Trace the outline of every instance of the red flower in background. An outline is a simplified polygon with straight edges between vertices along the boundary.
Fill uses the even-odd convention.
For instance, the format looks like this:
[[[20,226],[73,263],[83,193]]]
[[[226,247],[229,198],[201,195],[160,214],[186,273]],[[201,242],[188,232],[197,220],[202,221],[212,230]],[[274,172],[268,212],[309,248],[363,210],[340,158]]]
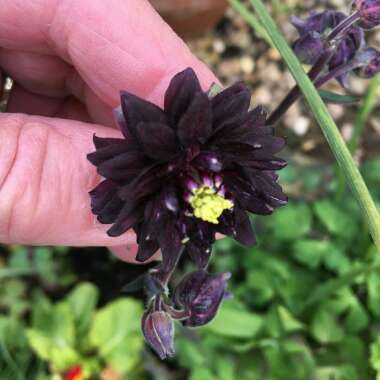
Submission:
[[[80,366],[78,365],[70,369],[66,374],[64,378],[64,380],[84,380],[83,372]]]

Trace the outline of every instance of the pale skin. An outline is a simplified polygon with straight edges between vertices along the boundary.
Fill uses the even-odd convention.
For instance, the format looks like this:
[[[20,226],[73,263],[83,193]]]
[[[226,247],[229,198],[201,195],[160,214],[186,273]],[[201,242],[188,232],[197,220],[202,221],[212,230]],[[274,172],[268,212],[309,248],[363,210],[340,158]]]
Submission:
[[[112,111],[119,103],[119,90],[126,90],[162,106],[164,93],[173,75],[189,66],[196,71],[205,90],[217,80],[206,66],[192,55],[185,44],[144,0],[0,0],[0,78],[9,75],[15,82],[8,104],[7,113],[0,113],[0,242],[8,244],[91,246],[107,246],[123,260],[133,261],[136,251],[135,236],[129,232],[118,238],[108,237],[105,231],[110,227],[99,224],[91,213],[88,193],[101,179],[86,158],[86,154],[94,150],[92,139],[94,133],[102,137],[121,137],[120,132],[115,127]]]

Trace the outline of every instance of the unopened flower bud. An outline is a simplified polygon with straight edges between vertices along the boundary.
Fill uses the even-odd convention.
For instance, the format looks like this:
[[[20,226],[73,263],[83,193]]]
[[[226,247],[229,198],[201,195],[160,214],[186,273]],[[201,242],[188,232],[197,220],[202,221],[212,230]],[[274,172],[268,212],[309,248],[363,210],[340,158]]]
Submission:
[[[158,354],[161,359],[165,359],[174,355],[173,339],[174,335],[174,325],[172,320],[169,314],[165,312],[161,311],[147,311],[144,315],[142,319],[142,330],[146,341],[154,351]]]
[[[359,24],[361,28],[367,29],[371,29],[376,27],[380,25],[380,0],[354,0],[352,6],[354,11],[359,12],[360,18]]]
[[[230,273],[210,274],[203,270],[199,270],[191,273],[186,276],[177,287],[175,293],[176,302],[188,312],[189,318],[184,321],[184,325],[193,327],[204,325],[213,319],[216,314],[221,303],[224,298],[228,279],[230,278]]]
[[[361,77],[366,78],[371,78],[380,72],[380,52],[373,48],[368,48],[358,53],[356,59],[361,63],[361,67],[356,70],[356,74]]]
[[[301,19],[297,17],[292,17],[291,22],[297,30],[299,34],[299,38],[293,43],[293,49],[301,62],[310,65],[314,65],[322,55],[329,52],[331,48],[331,41],[328,43],[328,36],[335,28],[348,18],[344,13],[335,11],[325,11],[318,13],[313,13],[305,19]],[[346,64],[354,58],[356,53],[365,46],[364,30],[354,25],[335,41],[336,47],[333,54],[328,63],[328,68],[330,71],[338,68]],[[347,86],[347,74],[343,74],[336,77],[343,87]]]

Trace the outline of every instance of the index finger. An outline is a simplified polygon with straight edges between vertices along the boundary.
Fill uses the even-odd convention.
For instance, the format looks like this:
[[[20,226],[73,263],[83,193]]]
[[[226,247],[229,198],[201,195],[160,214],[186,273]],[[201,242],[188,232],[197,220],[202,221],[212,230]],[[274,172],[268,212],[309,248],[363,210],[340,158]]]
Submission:
[[[190,66],[196,71],[204,88],[208,87],[216,79],[206,66],[193,56],[185,44],[157,14],[146,0],[85,0],[81,1],[71,0],[56,1],[52,0],[38,0],[31,2],[20,0],[3,0],[0,16],[0,47],[57,55],[75,67],[92,91],[110,107],[115,107],[119,102],[119,91],[123,89],[161,105],[163,94],[172,76],[186,67]]]

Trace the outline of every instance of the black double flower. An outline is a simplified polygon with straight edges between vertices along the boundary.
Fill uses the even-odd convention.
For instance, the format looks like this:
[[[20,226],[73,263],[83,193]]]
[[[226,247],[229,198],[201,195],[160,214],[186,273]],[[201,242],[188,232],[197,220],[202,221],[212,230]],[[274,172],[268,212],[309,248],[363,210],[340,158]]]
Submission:
[[[287,199],[278,183],[275,171],[284,167],[287,162],[274,156],[283,148],[284,139],[274,136],[272,128],[266,126],[266,110],[260,106],[249,111],[250,99],[249,89],[243,83],[237,83],[213,97],[203,91],[193,70],[189,68],[173,77],[165,95],[164,110],[127,92],[121,92],[121,108],[118,112],[118,120],[124,139],[94,137],[96,152],[89,154],[88,158],[97,168],[99,174],[105,178],[91,193],[91,209],[101,223],[113,225],[108,231],[109,236],[118,236],[133,228],[136,233],[139,247],[136,259],[144,263],[160,248],[163,258],[161,269],[162,273],[170,273],[182,248],[199,267],[204,268],[207,264],[216,232],[231,236],[244,245],[250,246],[255,243],[255,237],[247,212],[259,214],[270,214],[276,207],[286,204]]]

